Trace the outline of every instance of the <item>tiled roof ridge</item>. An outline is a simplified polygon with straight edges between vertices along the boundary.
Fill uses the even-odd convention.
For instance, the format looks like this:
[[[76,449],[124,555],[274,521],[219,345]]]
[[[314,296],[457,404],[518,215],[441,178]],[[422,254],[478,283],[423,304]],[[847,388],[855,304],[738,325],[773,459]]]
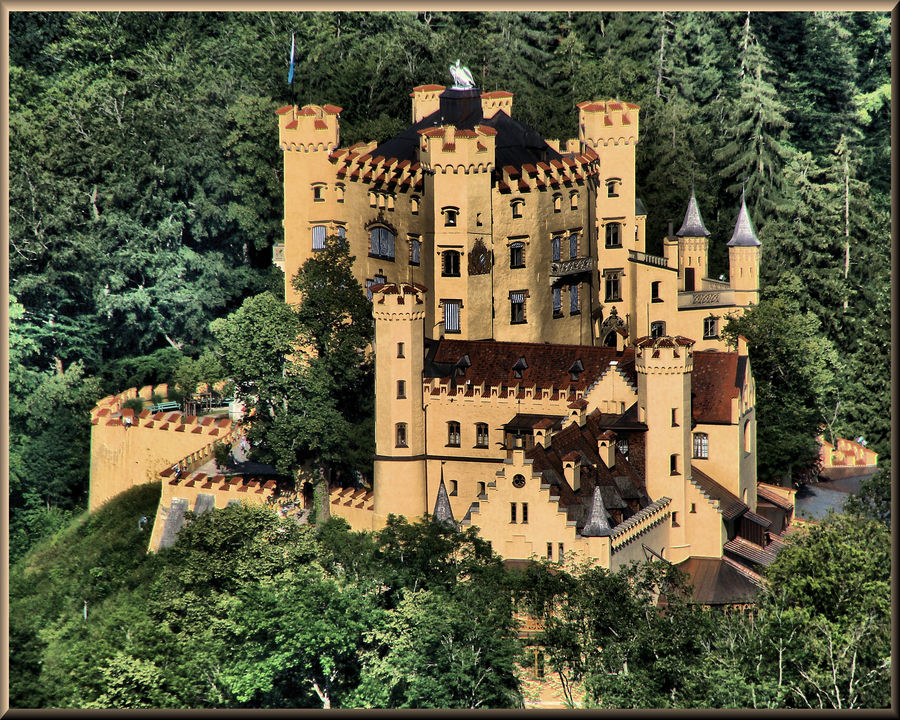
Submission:
[[[671,498],[663,496],[645,507],[627,519],[615,526],[612,530],[611,538],[615,539],[659,510],[665,507],[671,502]]]

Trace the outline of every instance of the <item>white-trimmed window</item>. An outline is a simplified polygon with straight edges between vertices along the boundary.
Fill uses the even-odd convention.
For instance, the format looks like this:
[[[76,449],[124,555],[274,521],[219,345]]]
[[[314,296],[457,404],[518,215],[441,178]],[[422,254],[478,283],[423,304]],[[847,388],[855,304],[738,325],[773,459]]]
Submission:
[[[703,339],[713,339],[718,337],[718,318],[714,316],[710,316],[704,319],[703,330]]]
[[[380,258],[394,260],[394,254],[395,236],[388,228],[381,226],[376,226],[370,229],[370,254]]]
[[[456,300],[443,300],[444,322],[444,333],[460,333],[460,301]]]
[[[695,459],[708,459],[709,447],[709,442],[707,433],[693,433],[693,455]]]
[[[322,250],[325,248],[326,226],[322,225],[317,225],[312,227],[312,250]]]

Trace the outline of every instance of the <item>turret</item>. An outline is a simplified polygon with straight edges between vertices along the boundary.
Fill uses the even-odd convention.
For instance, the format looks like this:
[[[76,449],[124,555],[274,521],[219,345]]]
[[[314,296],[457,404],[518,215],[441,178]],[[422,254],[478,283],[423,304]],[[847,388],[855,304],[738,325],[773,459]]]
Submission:
[[[679,238],[678,259],[679,276],[682,280],[682,289],[686,291],[693,291],[701,286],[702,279],[708,276],[708,240],[709,234],[704,225],[692,186],[691,195],[682,225],[676,234]]]
[[[431,84],[414,87],[410,95],[412,99],[412,123],[414,124],[437,111],[440,103],[439,98],[441,93],[446,89],[444,85]]]
[[[383,525],[390,512],[416,519],[427,512],[425,476],[425,434],[422,375],[424,358],[425,287],[420,285],[389,283],[371,286],[373,299],[372,310],[375,323],[376,441],[376,453],[374,467],[374,509],[376,526]]]
[[[744,306],[758,303],[759,291],[760,243],[753,229],[743,194],[741,206],[732,237],[728,244],[729,252],[730,284],[732,289],[736,291],[735,303]]]
[[[643,337],[635,342],[636,350],[635,364],[638,377],[638,398],[639,420],[647,424],[645,456],[645,484],[652,501],[664,496],[672,498],[672,548],[666,557],[676,563],[686,556],[684,531],[685,486],[691,475],[691,375],[693,368],[693,340],[680,336],[662,336],[657,338]]]

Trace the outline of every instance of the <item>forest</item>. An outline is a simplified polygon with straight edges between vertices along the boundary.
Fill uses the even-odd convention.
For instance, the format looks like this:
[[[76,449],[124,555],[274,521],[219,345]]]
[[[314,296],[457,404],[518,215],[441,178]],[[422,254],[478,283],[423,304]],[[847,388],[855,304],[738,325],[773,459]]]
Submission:
[[[547,138],[576,138],[577,102],[616,97],[641,106],[641,140],[637,150],[638,195],[648,210],[648,251],[660,253],[668,223],[680,224],[692,187],[711,235],[710,274],[728,273],[726,247],[743,192],[762,248],[762,298],[759,306],[728,328],[747,337],[757,389],[760,480],[803,483],[816,457],[816,435],[865,438],[882,468],[831,532],[874,519],[876,532],[890,522],[890,14],[882,12],[425,12],[256,13],[10,12],[9,115],[9,473],[11,589],[35,601],[37,559],[103,520],[85,517],[90,457],[90,409],[98,398],[129,387],[168,382],[182,394],[235,368],[232,331],[253,309],[283,296],[283,275],[272,263],[272,246],[282,241],[283,189],[275,110],[284,104],[329,103],[341,106],[342,144],[387,138],[407,125],[411,87],[449,81],[448,68],[458,57],[484,89],[514,92],[514,115]],[[70,583],[111,608],[102,625],[74,623],[83,598],[68,597],[65,619],[46,608],[12,634],[11,644],[33,665],[12,696],[45,706],[96,703],[128,707],[139,699],[164,707],[323,706],[322,692],[334,703],[420,707],[436,688],[393,688],[384,681],[385,653],[426,651],[398,641],[417,614],[457,622],[428,608],[475,603],[468,595],[444,596],[438,579],[402,581],[389,601],[371,594],[388,566],[365,570],[346,585],[344,560],[323,561],[325,538],[289,532],[294,565],[260,569],[197,566],[197,576],[175,578],[151,600],[141,594],[167,561],[128,555],[121,571],[96,558],[73,565],[89,574]],[[287,668],[265,653],[247,655],[261,685],[242,686],[248,670],[225,665],[227,638],[265,645],[280,632],[273,622],[279,603],[298,607],[333,589],[360,617],[347,616],[362,644],[335,649],[327,668]],[[807,678],[793,691],[780,681],[762,697],[754,680],[725,698],[716,688],[658,691],[672,703],[745,706],[826,705]],[[579,679],[624,707],[651,701],[627,695],[598,664],[609,658],[575,658],[572,625],[566,666],[585,668]],[[490,647],[493,695],[479,706],[515,706],[518,691],[508,673],[514,649]],[[189,589],[221,607],[202,606],[223,625],[209,629],[202,614],[181,628],[163,618]],[[236,517],[235,522],[260,548],[275,531],[262,518]],[[365,553],[384,553],[393,539],[363,539],[334,529],[334,543],[367,543]],[[365,446],[346,454],[334,445],[317,450],[365,472]],[[182,659],[167,666],[148,648],[163,641],[181,647]],[[198,521],[191,525],[199,543],[236,543]],[[866,637],[873,621],[868,614],[840,627],[847,637]],[[764,614],[774,623],[804,622],[776,602]],[[772,626],[769,640],[742,635],[761,654],[789,627]],[[239,604],[259,602],[255,628],[239,622]],[[712,678],[748,678],[749,669],[717,664]],[[484,597],[485,613],[503,625],[510,609]],[[117,636],[132,623],[146,650],[139,653]],[[310,383],[307,402],[326,400],[329,385]],[[366,647],[367,662],[354,655],[355,677],[345,677],[347,655]],[[312,573],[302,593],[285,580],[291,573]],[[363,418],[344,437],[371,433],[371,417]],[[202,692],[176,683],[190,674],[204,679]],[[731,661],[739,663],[739,630],[731,630]],[[246,583],[224,587],[230,573],[247,571]],[[131,685],[115,688],[102,678],[128,677]],[[271,435],[303,431],[290,421]],[[295,42],[293,81],[288,82],[292,36]],[[98,542],[117,542],[115,535],[91,535]],[[472,537],[459,546],[477,554]]]

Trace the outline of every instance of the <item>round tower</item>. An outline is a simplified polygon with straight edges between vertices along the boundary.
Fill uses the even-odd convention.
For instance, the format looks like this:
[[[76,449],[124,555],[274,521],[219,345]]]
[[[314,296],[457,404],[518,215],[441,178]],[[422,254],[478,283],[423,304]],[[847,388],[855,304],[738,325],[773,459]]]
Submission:
[[[374,466],[374,502],[375,528],[382,527],[390,513],[415,519],[427,513],[425,473],[425,429],[423,403],[424,325],[426,288],[421,285],[389,283],[371,286],[375,326],[376,452]]]
[[[759,283],[760,249],[761,244],[757,238],[752,225],[743,195],[741,206],[731,240],[727,243],[729,250],[729,262],[730,286],[735,292],[735,304],[740,306],[755,305],[759,300]]]
[[[682,290],[691,291],[701,288],[702,279],[708,276],[708,240],[709,234],[704,225],[692,186],[692,191],[682,226],[677,232],[678,242],[678,264],[679,276],[682,280]]]
[[[647,425],[645,457],[645,482],[647,491],[653,502],[665,496],[672,499],[671,545],[665,558],[676,563],[688,555],[684,529],[686,484],[691,476],[691,375],[693,368],[693,340],[680,336],[662,336],[657,338],[643,337],[635,341],[636,351],[635,364],[638,377],[638,398],[639,420]]]

